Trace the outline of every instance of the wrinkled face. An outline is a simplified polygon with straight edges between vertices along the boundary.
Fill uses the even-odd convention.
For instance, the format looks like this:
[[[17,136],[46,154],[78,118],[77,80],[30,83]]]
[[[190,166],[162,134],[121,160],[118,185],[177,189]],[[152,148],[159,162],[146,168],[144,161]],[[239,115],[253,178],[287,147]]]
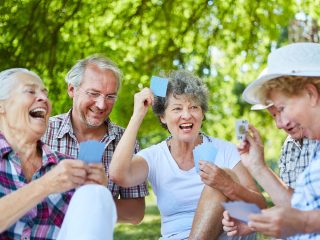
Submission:
[[[273,118],[275,122],[278,129],[282,129],[294,139],[298,140],[304,137],[303,134],[303,129],[296,123],[288,120],[284,121],[281,120],[280,112],[279,112],[275,106],[271,106],[267,109]]]
[[[115,102],[115,98],[117,94],[118,83],[116,78],[112,71],[108,70],[100,70],[97,66],[93,65],[89,65],[86,69],[81,83],[76,89],[73,85],[68,85],[68,90],[69,96],[73,97],[73,107],[72,116],[72,120],[87,128],[97,128],[103,125],[105,120],[109,117]]]
[[[17,84],[11,93],[9,98],[1,103],[2,104],[1,110],[1,114],[9,131],[12,131],[16,136],[19,135],[37,140],[43,135],[46,129],[51,110],[51,105],[48,99],[48,93],[41,80],[33,76],[26,73],[16,73]]]
[[[314,129],[316,126],[313,121],[314,120],[312,110],[310,103],[310,98],[306,92],[304,91],[300,94],[296,96],[291,96],[289,97],[279,91],[275,90],[271,93],[270,97],[273,102],[275,107],[279,113],[281,120],[284,124],[290,122],[294,122],[299,125],[303,132],[302,135],[308,138],[313,139],[318,138],[317,131],[319,134],[320,129]]]
[[[170,95],[168,101],[168,105],[163,115],[160,119],[162,123],[166,124],[169,131],[173,137],[181,141],[186,142],[191,142],[195,140],[198,136],[199,131],[204,117],[204,114],[201,107],[199,103],[194,102],[184,95],[176,96]]]

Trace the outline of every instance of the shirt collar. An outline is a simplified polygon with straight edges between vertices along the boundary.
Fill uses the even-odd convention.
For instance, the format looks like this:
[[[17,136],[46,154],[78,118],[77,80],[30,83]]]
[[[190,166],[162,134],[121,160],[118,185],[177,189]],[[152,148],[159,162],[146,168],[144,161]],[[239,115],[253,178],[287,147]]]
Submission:
[[[58,162],[58,158],[54,152],[46,145],[40,140],[38,140],[38,148],[39,146],[42,150],[42,165],[44,166],[48,164],[57,164]],[[12,147],[10,145],[5,138],[5,137],[0,131],[0,160],[5,158],[5,156],[9,153],[13,151]]]
[[[13,150],[7,141],[2,133],[0,131],[0,159],[3,159],[5,155],[9,153]]]
[[[72,125],[71,117],[72,109],[71,109],[63,116],[63,120],[61,126],[57,135],[58,138],[63,138],[64,135],[68,133],[71,135],[75,136],[74,133]],[[122,134],[119,127],[115,124],[111,122],[109,118],[105,120],[105,123],[108,127],[108,131],[103,138],[105,139],[105,138],[114,136],[119,135],[121,136]]]

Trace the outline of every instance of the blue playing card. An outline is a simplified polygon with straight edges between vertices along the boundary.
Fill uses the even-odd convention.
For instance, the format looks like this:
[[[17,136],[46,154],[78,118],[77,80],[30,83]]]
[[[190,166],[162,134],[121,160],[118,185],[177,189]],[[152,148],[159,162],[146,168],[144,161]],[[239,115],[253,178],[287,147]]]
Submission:
[[[151,89],[154,95],[161,97],[166,97],[167,88],[168,84],[168,79],[155,76],[152,76],[150,85],[150,89]]]
[[[90,141],[81,142],[80,144],[80,148],[79,152],[78,159],[82,160],[88,163],[100,163],[104,152],[105,146],[105,144],[101,142],[93,140],[88,140]]]
[[[201,160],[209,162],[213,164],[215,161],[215,160],[217,153],[217,148],[212,144],[214,143],[202,143],[194,148],[193,152],[194,156],[195,167],[197,172],[199,172],[199,160]]]
[[[235,201],[231,202],[223,202],[222,205],[224,206],[225,210],[227,210],[230,216],[243,222],[248,223],[249,219],[248,216],[251,214],[256,214],[261,212],[261,210],[256,204],[243,202],[244,201]]]

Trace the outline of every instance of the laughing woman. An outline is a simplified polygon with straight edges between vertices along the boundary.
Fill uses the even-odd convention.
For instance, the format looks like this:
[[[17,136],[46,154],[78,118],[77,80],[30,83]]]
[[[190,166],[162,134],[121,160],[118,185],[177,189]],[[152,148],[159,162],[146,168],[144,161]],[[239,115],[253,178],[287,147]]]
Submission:
[[[134,111],[126,130],[114,153],[110,167],[110,176],[113,181],[125,187],[133,186],[142,183],[148,178],[157,197],[157,201],[162,220],[161,233],[163,239],[218,239],[222,229],[221,222],[223,210],[220,203],[228,199],[235,200],[241,199],[250,202],[255,202],[261,207],[265,207],[265,203],[254,182],[240,162],[240,157],[235,146],[228,142],[210,137],[200,132],[205,113],[208,109],[207,100],[207,89],[200,79],[185,71],[181,70],[172,72],[167,77],[169,81],[166,97],[155,97],[147,87],[135,95],[134,104]],[[148,109],[152,105],[155,114],[159,117],[162,125],[170,132],[171,136],[162,142],[141,151],[132,158],[132,154],[138,130]],[[212,142],[218,150],[215,165],[200,161],[200,174],[196,173],[193,155],[193,149],[197,144]],[[232,177],[227,173],[231,173],[233,169]],[[227,171],[221,168],[229,168]]]
[[[107,180],[102,166],[88,166],[82,160],[68,159],[61,154],[52,151],[44,144],[40,140],[46,129],[51,109],[46,90],[41,79],[34,73],[26,69],[15,68],[6,70],[0,73],[0,239],[36,239],[40,240],[51,239],[57,239],[62,224],[64,230],[59,239],[80,239],[71,234],[83,234],[90,240],[89,232],[82,228],[78,228],[74,232],[74,226],[69,215],[75,216],[77,222],[81,223],[80,215],[83,211],[78,212],[74,210],[79,200],[83,203],[80,208],[86,209],[86,200],[91,208],[92,201],[84,199],[83,193],[90,193],[95,196],[95,192],[102,197],[103,202],[107,202],[108,196],[110,207],[110,220],[115,208],[111,195],[106,188],[97,184],[104,185]],[[112,227],[107,236],[103,239],[112,239]],[[66,211],[68,220],[63,222]],[[70,215],[68,207],[71,198]],[[81,187],[74,193],[73,188]],[[86,183],[98,183],[83,186]],[[102,209],[106,210],[103,204]]]

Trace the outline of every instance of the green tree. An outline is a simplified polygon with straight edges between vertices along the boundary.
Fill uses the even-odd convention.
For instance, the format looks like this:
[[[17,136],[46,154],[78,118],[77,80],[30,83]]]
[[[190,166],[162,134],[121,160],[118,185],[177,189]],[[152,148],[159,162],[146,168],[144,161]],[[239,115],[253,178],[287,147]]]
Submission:
[[[272,1],[260,0],[256,1],[244,0],[205,1],[179,0],[125,0],[109,1],[87,0],[2,0],[0,4],[0,70],[12,67],[26,67],[36,71],[44,80],[50,91],[50,98],[53,103],[53,115],[65,111],[72,106],[66,92],[64,77],[68,70],[77,60],[94,53],[102,53],[118,63],[124,74],[121,92],[111,118],[120,125],[126,126],[132,111],[133,101],[133,94],[149,84],[151,75],[158,75],[160,71],[167,71],[171,69],[185,68],[194,72],[205,80],[210,91],[210,108],[202,128],[208,134],[234,141],[234,119],[239,118],[246,118],[261,129],[263,134],[271,145],[280,146],[283,136],[275,129],[270,118],[266,118],[264,113],[251,113],[248,105],[242,101],[241,94],[246,84],[254,79],[265,65],[267,54],[274,48],[287,43],[287,28],[297,12],[304,12],[319,20],[318,1],[300,1],[286,0]],[[144,147],[165,137],[168,133],[156,123],[156,119],[151,112],[146,118],[140,132],[140,139]],[[280,147],[276,147],[271,156],[275,158]]]

